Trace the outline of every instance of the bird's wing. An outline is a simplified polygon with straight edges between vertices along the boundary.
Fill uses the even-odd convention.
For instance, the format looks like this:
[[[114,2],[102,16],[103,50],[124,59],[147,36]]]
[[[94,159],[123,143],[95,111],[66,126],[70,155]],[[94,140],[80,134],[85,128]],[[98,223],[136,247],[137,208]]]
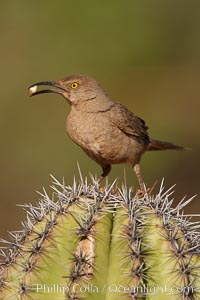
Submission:
[[[118,103],[115,103],[110,109],[110,118],[112,123],[116,126],[124,133],[129,136],[133,138],[139,138],[143,139],[147,141],[148,143],[149,139],[147,131],[148,127],[145,124],[144,120],[135,115],[122,105]]]

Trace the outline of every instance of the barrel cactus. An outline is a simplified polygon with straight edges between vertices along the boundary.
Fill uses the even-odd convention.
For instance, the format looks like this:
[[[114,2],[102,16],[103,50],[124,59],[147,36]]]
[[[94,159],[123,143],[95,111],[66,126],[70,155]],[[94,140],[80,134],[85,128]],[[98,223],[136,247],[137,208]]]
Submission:
[[[183,209],[192,199],[182,199],[176,207],[172,207],[171,195],[173,191],[173,187],[165,191],[162,182],[158,193],[154,196],[148,191],[142,195],[136,194],[125,186],[117,188],[115,182],[104,187],[100,187],[97,181],[92,177],[91,183],[81,177],[79,184],[74,180],[73,186],[67,186],[53,178],[53,193],[50,198],[45,190],[40,195],[40,199],[36,207],[30,204],[24,206],[27,212],[27,219],[23,224],[23,230],[19,232],[12,232],[10,241],[1,240],[3,244],[1,250],[0,299],[89,299],[104,299],[108,300],[127,299],[185,299],[200,299],[200,243],[199,224],[188,219],[183,213]]]

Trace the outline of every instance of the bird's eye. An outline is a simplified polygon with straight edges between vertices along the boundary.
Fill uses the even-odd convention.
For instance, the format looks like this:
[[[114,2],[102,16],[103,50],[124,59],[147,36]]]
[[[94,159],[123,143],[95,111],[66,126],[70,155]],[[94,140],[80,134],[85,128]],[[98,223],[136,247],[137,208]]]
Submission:
[[[71,88],[76,89],[78,87],[78,83],[77,82],[74,82],[71,84]]]

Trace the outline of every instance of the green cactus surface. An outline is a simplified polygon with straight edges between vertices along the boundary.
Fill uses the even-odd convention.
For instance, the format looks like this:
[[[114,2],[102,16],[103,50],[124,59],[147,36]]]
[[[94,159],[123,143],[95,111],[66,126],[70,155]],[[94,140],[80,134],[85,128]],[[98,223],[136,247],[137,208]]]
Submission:
[[[200,245],[199,222],[193,222],[184,215],[183,209],[192,199],[182,199],[177,206],[173,207],[171,198],[173,187],[165,191],[162,182],[158,193],[154,196],[147,192],[143,195],[135,194],[124,185],[119,190],[114,182],[101,188],[93,177],[90,184],[81,177],[79,185],[75,180],[72,187],[59,182],[53,177],[53,193],[50,198],[45,190],[40,195],[40,199],[37,206],[27,205],[23,206],[27,212],[27,219],[23,224],[23,230],[19,232],[12,232],[10,241],[1,240],[0,293],[0,299],[4,300],[21,299],[25,300],[52,299],[93,299],[120,300],[130,299],[195,300],[200,299]]]

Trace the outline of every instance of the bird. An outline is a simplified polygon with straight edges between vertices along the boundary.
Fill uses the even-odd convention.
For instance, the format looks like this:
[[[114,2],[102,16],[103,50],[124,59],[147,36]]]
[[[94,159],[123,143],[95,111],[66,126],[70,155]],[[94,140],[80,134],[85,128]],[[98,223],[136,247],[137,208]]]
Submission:
[[[127,163],[131,165],[136,175],[141,191],[145,191],[145,184],[141,173],[140,162],[142,156],[146,151],[157,150],[165,150],[169,149],[178,150],[188,150],[188,148],[184,147],[168,142],[151,139],[148,134],[148,128],[144,120],[136,115],[122,104],[112,100],[97,80],[87,75],[71,75],[56,81],[44,81],[32,84],[28,87],[29,95],[33,96],[45,93],[55,93],[63,96],[69,104],[71,109],[67,117],[66,126],[66,131],[69,136],[75,143],[81,147],[86,154],[100,165],[102,169],[102,173],[99,182],[111,172],[111,165],[116,164]]]

